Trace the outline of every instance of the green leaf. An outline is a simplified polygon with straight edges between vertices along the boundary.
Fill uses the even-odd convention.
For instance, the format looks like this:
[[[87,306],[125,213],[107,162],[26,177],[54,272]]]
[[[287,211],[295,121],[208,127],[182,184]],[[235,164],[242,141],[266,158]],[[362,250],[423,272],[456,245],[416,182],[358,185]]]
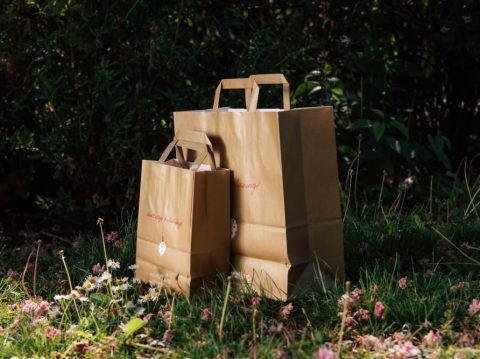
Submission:
[[[123,328],[123,330],[126,336],[128,337],[145,326],[147,322],[140,318],[136,317],[133,317]]]
[[[341,153],[349,155],[354,155],[355,153],[355,149],[353,147],[346,145],[342,145],[344,144],[337,146],[337,150],[340,154]]]
[[[425,230],[425,226],[423,222],[420,217],[416,214],[413,215],[413,220],[417,227],[418,228],[423,230],[424,228]]]
[[[381,139],[385,131],[385,127],[386,127],[384,122],[375,122],[373,125],[373,129],[374,137],[377,142]]]
[[[381,110],[377,109],[371,109],[371,111],[381,119],[383,120],[385,119],[385,115],[384,114]]]
[[[394,120],[389,123],[399,131],[408,139],[409,135],[408,134],[408,128],[401,122],[397,120]]]
[[[366,119],[360,119],[353,122],[352,122],[350,126],[348,126],[350,129],[355,130],[361,129],[368,128],[372,127],[372,124],[370,120]]]
[[[338,87],[335,87],[330,89],[332,93],[338,96],[342,96],[344,92],[342,88]]]

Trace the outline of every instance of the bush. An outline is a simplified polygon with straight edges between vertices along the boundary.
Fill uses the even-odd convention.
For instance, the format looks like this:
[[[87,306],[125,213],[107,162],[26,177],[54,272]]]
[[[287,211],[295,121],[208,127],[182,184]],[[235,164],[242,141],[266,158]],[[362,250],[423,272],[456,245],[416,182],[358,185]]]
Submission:
[[[440,169],[444,174],[463,158],[479,152],[478,123],[473,123],[479,112],[478,38],[479,4],[471,1],[448,2],[366,1],[354,5],[348,1],[285,1],[220,3],[213,1],[117,1],[113,3],[87,0],[77,3],[66,1],[44,2],[32,0],[27,2],[6,1],[0,19],[0,98],[0,155],[5,165],[1,166],[3,207],[19,201],[34,202],[57,218],[84,218],[91,222],[107,207],[113,209],[133,206],[137,201],[141,158],[156,158],[172,135],[171,111],[210,107],[215,87],[221,78],[246,76],[252,73],[284,72],[292,84],[294,104],[302,106],[331,103],[336,107],[342,179],[358,154],[357,144],[361,133],[361,158],[366,183],[378,183],[384,169],[395,180]],[[278,91],[271,89],[262,93],[261,105],[278,105]],[[241,97],[233,94],[228,103],[237,104]]]

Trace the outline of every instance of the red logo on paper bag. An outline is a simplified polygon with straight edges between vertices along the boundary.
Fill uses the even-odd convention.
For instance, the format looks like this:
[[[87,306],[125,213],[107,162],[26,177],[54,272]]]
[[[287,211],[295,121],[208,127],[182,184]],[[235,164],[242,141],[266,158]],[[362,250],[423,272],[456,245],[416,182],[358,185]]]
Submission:
[[[246,190],[250,191],[251,194],[253,194],[260,185],[260,183],[246,183],[239,181],[241,180],[236,179],[234,183],[234,186],[237,188]]]
[[[157,222],[164,222],[174,224],[178,230],[180,228],[183,222],[178,219],[175,218],[170,216],[165,216],[152,213],[148,212],[146,216],[151,218],[155,220]]]

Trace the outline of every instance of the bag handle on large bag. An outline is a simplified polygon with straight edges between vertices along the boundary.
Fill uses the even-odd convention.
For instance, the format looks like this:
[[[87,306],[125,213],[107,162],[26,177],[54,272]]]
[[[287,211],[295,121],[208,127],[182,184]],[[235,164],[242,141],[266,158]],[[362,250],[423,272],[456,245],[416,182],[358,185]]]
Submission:
[[[255,111],[258,100],[258,94],[259,90],[258,85],[255,81],[250,78],[236,78],[234,79],[223,79],[217,87],[215,93],[214,101],[213,106],[213,112],[218,112],[220,96],[222,90],[233,89],[242,89],[245,91],[245,95],[246,107],[248,112]],[[254,104],[254,107],[252,107],[252,99]],[[255,93],[256,95],[256,101],[255,98]]]
[[[187,149],[196,151],[198,154],[193,164],[189,169],[196,172],[200,166],[208,156],[212,166],[212,170],[217,168],[213,152],[212,144],[205,133],[198,131],[181,131],[175,136],[174,140],[170,143],[162,154],[159,160],[160,163],[165,163],[168,157],[174,148],[176,151],[176,157],[179,163],[182,168],[187,168],[184,153],[181,149]]]
[[[290,110],[291,106],[290,105],[290,88],[288,82],[283,74],[259,74],[257,75],[251,75],[250,77],[256,84],[261,85],[275,85],[279,84],[283,85],[283,110]],[[256,109],[258,103],[252,103],[254,100],[258,101],[258,94],[255,98],[253,97],[254,93],[252,93],[252,97],[250,101],[250,106]]]

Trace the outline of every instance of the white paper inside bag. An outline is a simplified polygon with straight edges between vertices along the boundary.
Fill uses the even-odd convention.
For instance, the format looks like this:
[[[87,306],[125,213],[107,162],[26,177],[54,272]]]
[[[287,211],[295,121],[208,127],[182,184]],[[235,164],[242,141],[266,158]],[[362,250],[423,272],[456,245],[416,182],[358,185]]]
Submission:
[[[197,172],[213,171],[212,170],[211,165],[202,163],[196,171]],[[181,167],[177,159],[172,159],[168,161],[164,164],[170,165],[176,167]],[[187,169],[189,169],[193,166],[194,162],[188,161],[186,163]],[[226,170],[228,169],[219,167],[215,169],[218,170]]]
[[[244,108],[235,108],[223,107],[218,109],[219,112],[246,112],[248,111]],[[278,112],[285,111],[282,109],[274,108],[272,109],[268,108],[270,109],[256,109],[255,113],[256,112]],[[203,109],[205,110],[201,110],[187,111],[190,112],[211,112],[214,110],[210,109]]]
[[[196,171],[198,172],[211,171],[211,165],[205,164],[201,164]],[[187,166],[189,169],[193,166],[193,162],[186,162]]]

